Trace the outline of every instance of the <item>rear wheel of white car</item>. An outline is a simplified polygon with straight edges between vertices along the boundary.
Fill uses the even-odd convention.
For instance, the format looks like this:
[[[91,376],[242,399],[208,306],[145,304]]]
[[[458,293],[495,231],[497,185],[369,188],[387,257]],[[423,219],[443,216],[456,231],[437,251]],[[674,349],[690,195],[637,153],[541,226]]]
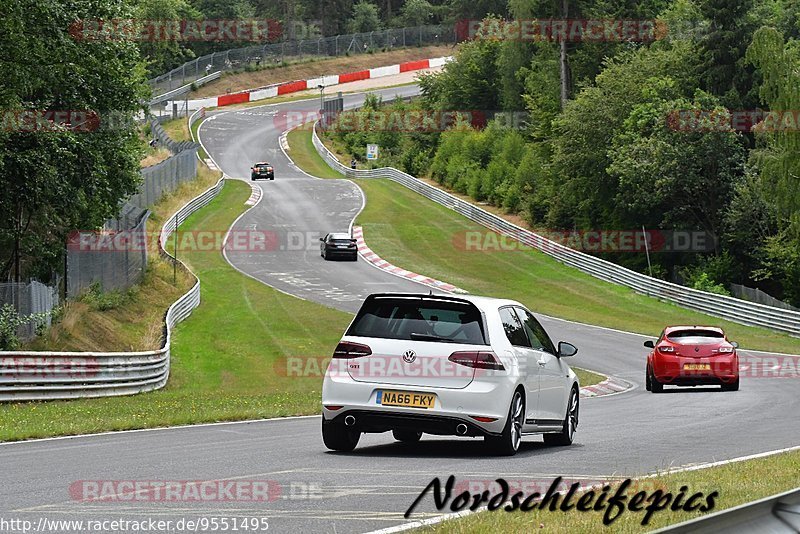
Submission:
[[[395,440],[405,443],[416,443],[420,441],[423,432],[419,432],[404,430],[393,430],[392,433]]]
[[[487,436],[484,438],[486,443],[495,454],[499,455],[510,456],[516,454],[520,447],[525,414],[523,395],[521,391],[517,390],[514,394],[510,405],[509,414],[504,430],[500,436]]]
[[[360,432],[347,428],[343,424],[334,422],[327,422],[323,420],[322,429],[323,440],[326,447],[334,451],[347,452],[354,450],[358,443],[360,438]]]
[[[561,432],[554,434],[543,434],[545,445],[566,446],[573,444],[574,434],[578,424],[579,414],[579,396],[577,388],[573,388],[571,392],[566,414]]]

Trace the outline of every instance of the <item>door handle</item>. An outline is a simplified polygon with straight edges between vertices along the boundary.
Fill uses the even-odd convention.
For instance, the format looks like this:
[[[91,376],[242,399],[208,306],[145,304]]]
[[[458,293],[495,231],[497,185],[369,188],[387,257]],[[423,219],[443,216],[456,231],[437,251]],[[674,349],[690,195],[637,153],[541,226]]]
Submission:
[[[544,360],[538,360],[537,362],[540,367],[541,367],[545,366],[547,362],[543,359]]]

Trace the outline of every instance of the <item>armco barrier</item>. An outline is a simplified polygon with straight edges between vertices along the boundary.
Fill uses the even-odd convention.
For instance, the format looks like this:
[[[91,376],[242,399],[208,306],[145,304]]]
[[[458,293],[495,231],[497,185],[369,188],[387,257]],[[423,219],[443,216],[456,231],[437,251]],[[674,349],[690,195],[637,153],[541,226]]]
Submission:
[[[678,304],[684,307],[745,325],[758,326],[800,336],[800,312],[780,309],[760,304],[696,290],[647,276],[605,260],[577,251],[522,228],[457,197],[394,168],[382,168],[370,170],[353,170],[339,162],[318,137],[315,124],[313,135],[313,144],[318,152],[334,170],[349,178],[388,178],[501,234],[511,237],[556,259],[561,262],[605,281],[628,287],[640,293]]]
[[[104,397],[134,394],[159,389],[167,383],[170,367],[172,331],[176,325],[186,319],[200,303],[200,281],[195,277],[196,281],[192,289],[171,306],[166,314],[163,348],[154,351],[102,353],[92,352],[0,352],[0,401],[20,401]],[[177,261],[163,247],[175,230],[193,213],[205,206],[216,197],[224,185],[224,177],[217,184],[190,202],[169,219],[160,234],[159,245],[161,255],[173,263]],[[179,262],[182,269],[189,270]]]

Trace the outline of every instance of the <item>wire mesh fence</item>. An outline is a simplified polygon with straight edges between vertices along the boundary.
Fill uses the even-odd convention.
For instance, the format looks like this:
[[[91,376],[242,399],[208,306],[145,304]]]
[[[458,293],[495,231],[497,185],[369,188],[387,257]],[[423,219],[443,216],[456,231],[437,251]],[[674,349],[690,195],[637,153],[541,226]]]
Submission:
[[[767,293],[757,288],[752,288],[737,284],[731,284],[730,288],[733,295],[738,298],[766,305],[784,309],[800,311],[798,308],[775,298]]]
[[[35,337],[37,329],[40,325],[50,326],[52,318],[51,311],[59,305],[58,282],[53,286],[49,286],[37,281],[32,281],[25,283],[0,283],[0,305],[11,304],[22,318],[37,314],[46,314],[44,321],[33,320],[19,327],[17,334],[21,340],[26,341]]]
[[[146,225],[150,212],[146,210],[136,225],[129,229],[115,230],[105,230],[101,232],[83,233],[73,236],[67,249],[67,298],[76,298],[96,284],[103,291],[125,290],[141,282],[147,267],[147,253],[148,237],[146,233]]]
[[[232,71],[245,69],[249,66],[261,67],[271,63],[279,63],[288,57],[319,56],[337,56],[351,54],[368,53],[376,50],[446,44],[455,44],[457,40],[457,33],[453,27],[436,25],[404,28],[394,28],[372,32],[326,37],[315,39],[289,41],[244,47],[209,54],[188,62],[172,70],[149,81],[154,97],[192,82],[202,77],[217,71]]]
[[[146,224],[150,213],[148,209],[161,200],[163,196],[175,190],[179,185],[196,177],[198,160],[197,153],[199,146],[192,142],[174,142],[157,121],[151,121],[151,128],[159,144],[171,151],[173,155],[164,161],[141,170],[142,183],[137,194],[131,196],[122,207],[118,218],[107,221],[101,232],[76,232],[70,239],[67,252],[67,264],[66,293],[69,298],[75,298],[95,284],[104,291],[123,290],[141,282],[147,267],[147,250],[150,239],[146,231]]]

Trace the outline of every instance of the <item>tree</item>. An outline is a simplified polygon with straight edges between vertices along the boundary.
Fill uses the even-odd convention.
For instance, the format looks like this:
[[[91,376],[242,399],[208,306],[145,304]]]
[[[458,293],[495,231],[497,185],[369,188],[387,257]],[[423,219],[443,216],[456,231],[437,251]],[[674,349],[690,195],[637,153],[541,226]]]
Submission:
[[[711,23],[700,41],[704,56],[703,81],[706,90],[723,98],[723,105],[731,109],[751,109],[755,103],[755,95],[750,93],[753,89],[753,68],[746,64],[744,56],[754,27],[748,16],[753,4],[752,0],[702,0],[699,4],[701,14]]]
[[[721,235],[723,220],[736,186],[743,176],[745,150],[741,134],[732,129],[729,121],[724,121],[727,111],[710,95],[699,92],[691,102],[676,95],[674,82],[668,78],[646,80],[648,101],[635,106],[614,139],[610,155],[609,175],[618,179],[618,193],[614,203],[620,208],[618,218],[624,226],[638,228],[643,224],[652,228],[703,230],[717,237]],[[713,108],[722,119],[719,124],[702,123],[695,129],[681,130],[669,119],[677,110],[689,114]]]
[[[143,66],[135,43],[123,40],[87,40],[67,32],[75,20],[132,18],[133,13],[122,3],[97,3],[91,0],[11,0],[2,4],[0,18],[0,68],[6,75],[0,97],[0,109],[4,110],[4,128],[0,128],[0,190],[0,278],[12,274],[18,281],[24,275],[48,276],[55,268],[60,271],[67,234],[71,229],[96,229],[107,219],[117,215],[122,200],[134,193],[139,182],[139,164],[141,149],[133,118],[146,94]],[[35,131],[14,119],[24,112],[43,113],[68,110],[95,113],[100,122],[90,121],[85,129],[75,128],[77,120],[60,126],[54,120],[47,131]]]
[[[786,42],[782,34],[775,29],[764,27],[756,32],[746,54],[746,59],[756,67],[763,80],[759,93],[761,100],[780,118],[767,120],[756,126],[758,147],[752,152],[751,161],[759,176],[760,188],[764,201],[774,208],[779,233],[767,238],[761,250],[763,266],[754,273],[758,280],[774,280],[781,283],[787,299],[796,304],[800,304],[800,195],[800,132],[794,118],[800,102],[800,42],[793,39]]]
[[[797,125],[791,126],[780,119],[780,114],[791,113],[800,107],[800,43],[793,40],[786,43],[782,35],[774,29],[764,27],[757,31],[747,52],[747,60],[757,67],[763,79],[759,92],[762,101],[771,109],[778,113],[778,120],[765,121],[760,127],[756,127],[760,142],[759,148],[753,152],[754,163],[759,169],[764,191],[768,191],[772,202],[776,205],[782,228],[791,227],[800,239],[800,136]]]
[[[353,15],[348,25],[348,31],[351,33],[365,33],[379,30],[381,27],[381,21],[379,17],[377,6],[365,0],[362,0],[353,6]]]
[[[408,0],[401,10],[400,19],[405,27],[409,27],[420,26],[430,24],[433,17],[434,7],[426,0]]]
[[[440,73],[420,76],[421,91],[427,107],[442,111],[494,111],[500,109],[500,98],[496,89],[497,71],[497,58],[502,44],[497,41],[477,40],[464,43],[455,54],[456,60],[446,64]]]
[[[140,54],[148,61],[148,75],[153,77],[166,72],[192,59],[195,55],[192,50],[176,40],[143,40],[138,43]],[[202,15],[185,0],[139,0],[136,10],[136,17],[141,21],[166,20],[199,19]]]
[[[584,88],[554,121],[552,174],[558,181],[559,198],[552,205],[548,219],[552,225],[574,224],[582,228],[595,228],[604,224],[611,225],[620,224],[615,219],[615,201],[618,191],[618,180],[607,172],[610,162],[609,152],[614,138],[635,106],[648,101],[649,97],[642,87],[642,80],[670,75],[674,76],[676,94],[683,95],[690,94],[697,87],[696,66],[699,62],[694,48],[688,42],[680,42],[669,48],[647,48],[621,53],[605,62],[603,71],[597,76],[595,85]]]

